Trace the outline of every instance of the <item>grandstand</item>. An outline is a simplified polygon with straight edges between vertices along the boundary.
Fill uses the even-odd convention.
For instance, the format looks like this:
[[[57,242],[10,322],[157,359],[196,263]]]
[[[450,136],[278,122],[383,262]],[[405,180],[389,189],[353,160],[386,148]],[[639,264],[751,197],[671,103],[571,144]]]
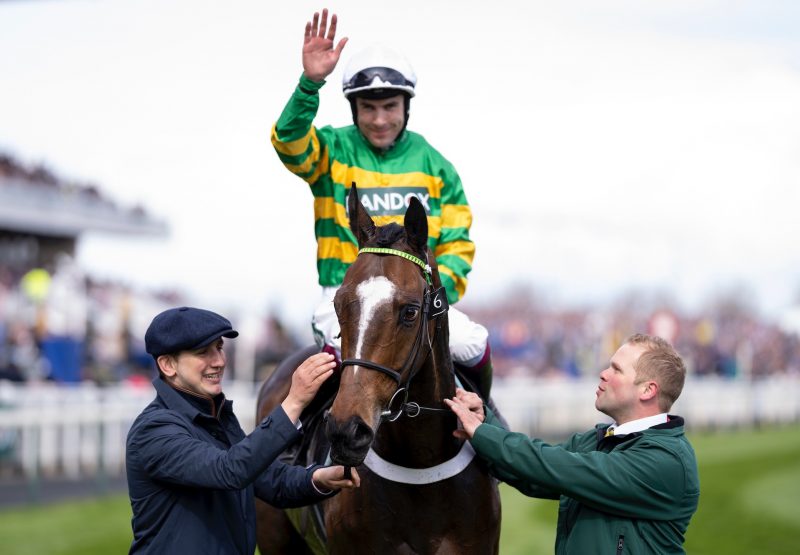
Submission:
[[[52,268],[59,252],[74,256],[76,243],[84,231],[100,231],[132,235],[164,236],[167,232],[167,224],[152,217],[141,207],[123,208],[104,196],[96,186],[71,182],[61,179],[43,166],[26,167],[9,155],[0,153],[0,266],[15,272],[24,272],[33,267]]]
[[[42,165],[26,166],[8,154],[0,153],[0,379],[23,381],[47,379],[62,382],[77,382],[85,379],[116,380],[124,378],[140,350],[130,343],[131,304],[147,306],[147,298],[122,284],[100,283],[85,274],[75,262],[76,247],[84,232],[98,231],[120,235],[162,237],[168,233],[166,223],[151,216],[141,207],[124,208],[105,196],[98,187],[61,178]]]

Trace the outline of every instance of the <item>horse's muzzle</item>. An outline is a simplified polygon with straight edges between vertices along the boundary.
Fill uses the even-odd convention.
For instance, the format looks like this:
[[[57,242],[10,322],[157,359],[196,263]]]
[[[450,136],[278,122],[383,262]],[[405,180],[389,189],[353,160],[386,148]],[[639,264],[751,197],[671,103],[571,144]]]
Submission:
[[[331,459],[333,463],[348,466],[358,466],[363,462],[374,439],[374,431],[359,416],[352,416],[343,423],[339,422],[328,412],[325,416],[325,432],[331,444]]]

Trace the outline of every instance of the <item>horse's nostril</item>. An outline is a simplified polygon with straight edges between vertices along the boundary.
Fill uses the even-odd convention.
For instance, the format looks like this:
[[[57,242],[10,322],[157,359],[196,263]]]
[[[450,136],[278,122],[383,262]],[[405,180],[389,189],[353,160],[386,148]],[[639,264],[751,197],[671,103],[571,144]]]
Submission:
[[[374,433],[372,429],[362,421],[358,421],[352,434],[351,442],[353,449],[360,449],[368,447],[372,442],[374,437]]]
[[[334,445],[338,445],[347,449],[357,451],[366,451],[371,444],[374,438],[374,431],[360,418],[356,417],[352,418],[344,425],[340,425],[332,415],[326,421],[325,427],[328,438]]]
[[[340,436],[342,436],[342,432],[336,422],[335,418],[331,417],[329,413],[324,414],[324,420],[325,432],[327,436],[330,441],[337,441]]]

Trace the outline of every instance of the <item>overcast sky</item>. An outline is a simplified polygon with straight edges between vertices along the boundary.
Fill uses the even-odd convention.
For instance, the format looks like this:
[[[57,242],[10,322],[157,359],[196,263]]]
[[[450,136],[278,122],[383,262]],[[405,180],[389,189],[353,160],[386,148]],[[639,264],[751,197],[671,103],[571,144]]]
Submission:
[[[791,1],[513,2],[408,0],[392,3],[349,1],[329,5],[340,17],[339,35],[350,37],[343,59],[375,41],[405,52],[420,78],[409,123],[457,166],[473,211],[477,254],[466,298],[478,304],[513,283],[529,284],[561,303],[602,302],[630,288],[671,291],[684,307],[697,307],[721,290],[742,286],[764,310],[777,314],[796,300],[800,291],[800,3]],[[115,1],[0,1],[0,147],[25,163],[44,162],[65,179],[94,182],[122,205],[141,204],[172,227],[169,239],[159,241],[88,235],[82,243],[78,260],[91,273],[148,287],[169,286],[185,289],[197,303],[217,308],[278,306],[292,320],[307,319],[317,299],[312,198],[305,184],[282,168],[269,142],[269,131],[300,77],[303,24],[323,5],[304,2],[161,0]],[[318,124],[348,125],[351,115],[340,89],[342,62],[322,91]]]

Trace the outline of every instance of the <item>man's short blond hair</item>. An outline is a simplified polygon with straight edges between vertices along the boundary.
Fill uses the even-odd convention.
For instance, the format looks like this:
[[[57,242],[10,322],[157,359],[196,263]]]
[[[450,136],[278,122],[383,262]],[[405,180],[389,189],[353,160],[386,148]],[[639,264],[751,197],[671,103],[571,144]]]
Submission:
[[[637,375],[637,382],[648,381],[655,381],[659,386],[659,392],[658,403],[661,410],[667,413],[680,395],[684,385],[686,373],[686,368],[682,359],[670,343],[660,337],[643,334],[634,334],[626,340],[626,344],[640,345],[646,348],[634,365]]]

